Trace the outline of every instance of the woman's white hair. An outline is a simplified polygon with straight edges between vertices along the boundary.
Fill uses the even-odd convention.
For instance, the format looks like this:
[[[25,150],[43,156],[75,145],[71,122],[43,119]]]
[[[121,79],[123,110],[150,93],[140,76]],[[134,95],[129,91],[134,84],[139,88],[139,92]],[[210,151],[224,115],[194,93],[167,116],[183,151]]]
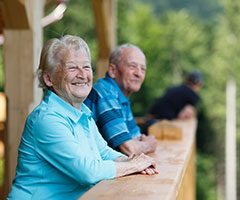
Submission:
[[[39,66],[37,72],[38,77],[39,81],[39,87],[44,88],[42,89],[47,89],[47,85],[45,83],[43,79],[43,75],[45,72],[50,73],[54,72],[54,71],[59,65],[63,64],[64,55],[65,55],[71,50],[79,51],[82,52],[88,57],[89,61],[91,61],[91,57],[89,48],[86,42],[81,38],[77,36],[67,35],[65,35],[59,39],[55,38],[50,40],[43,46],[41,54]]]

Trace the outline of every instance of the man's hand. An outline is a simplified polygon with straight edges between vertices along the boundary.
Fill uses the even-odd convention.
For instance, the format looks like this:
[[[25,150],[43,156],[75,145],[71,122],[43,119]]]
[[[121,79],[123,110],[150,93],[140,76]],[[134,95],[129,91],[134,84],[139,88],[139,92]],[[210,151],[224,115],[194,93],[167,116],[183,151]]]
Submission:
[[[187,105],[179,112],[181,113],[179,113],[177,118],[180,119],[187,119],[192,118],[196,116],[196,112],[195,108],[191,105]]]
[[[147,136],[142,134],[139,139],[141,140],[139,141],[146,143],[144,144],[145,148],[145,153],[149,153],[154,152],[157,146],[157,141],[155,137],[156,136],[151,135]]]
[[[132,155],[133,154],[137,155],[142,153],[146,153],[145,154],[154,152],[157,146],[157,141],[154,136],[146,136],[142,134],[139,138],[133,138],[133,139],[128,141],[124,143],[119,146],[120,151],[128,156]]]

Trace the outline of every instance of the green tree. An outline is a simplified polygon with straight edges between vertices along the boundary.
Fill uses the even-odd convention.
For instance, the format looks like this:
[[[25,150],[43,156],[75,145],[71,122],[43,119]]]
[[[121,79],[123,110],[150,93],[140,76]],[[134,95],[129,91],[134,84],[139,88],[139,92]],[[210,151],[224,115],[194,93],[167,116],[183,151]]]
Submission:
[[[155,14],[156,13],[162,13],[162,14],[167,12],[172,11],[178,12],[179,10],[186,9],[190,14],[190,15],[198,18],[207,23],[211,23],[217,19],[218,14],[222,13],[223,8],[218,0],[180,0],[182,1],[176,0],[160,0],[162,1],[154,0],[141,0],[142,2],[153,5]]]
[[[147,76],[140,92],[132,96],[134,112],[139,115],[143,115],[152,103],[155,98],[162,94],[166,87],[174,83],[178,83],[182,81],[181,77],[185,72],[195,68],[203,69],[205,72],[205,66],[208,61],[209,52],[207,35],[204,31],[204,26],[197,20],[193,18],[184,10],[177,12],[170,12],[162,16],[155,16],[151,7],[141,4],[127,5],[127,9],[123,11],[121,10],[125,9],[126,4],[125,2],[122,8],[119,4],[119,26],[118,30],[119,40],[120,43],[129,42],[136,44],[142,48],[146,55],[148,63]]]
[[[212,73],[210,69],[212,62],[212,56],[214,52],[216,24],[207,24],[202,21],[191,16],[187,10],[181,10],[176,12],[170,11],[160,15],[154,13],[153,8],[149,5],[138,4],[130,5],[128,3],[119,1],[119,24],[118,33],[120,43],[127,42],[135,43],[142,48],[146,55],[148,63],[147,76],[140,92],[132,95],[132,106],[136,115],[143,115],[148,109],[154,99],[162,94],[165,89],[170,85],[179,83],[184,72],[193,69],[199,69],[205,74],[205,84],[201,93],[204,103],[203,109],[201,115],[205,117],[201,122],[201,131],[207,134],[198,133],[198,139],[203,155],[198,157],[198,175],[199,179],[197,179],[198,199],[216,199],[216,176],[215,160],[211,159],[214,157],[215,143],[217,120],[214,125],[215,115],[210,115],[214,106],[212,99],[214,99],[213,93],[223,97],[222,89],[220,92],[214,91],[218,89],[212,83],[212,78],[215,72]],[[215,76],[213,80],[218,80],[224,87],[224,82]],[[207,171],[209,178],[201,179]],[[220,102],[218,110],[222,110],[223,106]],[[204,155],[211,153],[212,157]]]
[[[220,74],[218,80],[221,84],[221,89],[225,90],[225,86],[228,79],[232,78],[236,81],[237,85],[237,118],[239,118],[240,104],[239,92],[240,84],[239,80],[240,76],[240,57],[239,59],[240,51],[240,26],[239,24],[240,16],[239,12],[240,8],[240,2],[231,0],[223,0],[224,12],[219,21],[219,25],[217,30],[215,48],[214,46],[215,52],[212,58],[212,62],[215,67],[215,74],[211,76],[216,85],[216,74]],[[225,125],[225,97],[221,96],[220,92],[216,90],[215,92],[217,96],[218,95],[217,108],[213,113],[214,117],[218,123],[216,126],[216,130],[218,130],[220,135],[218,143],[221,148],[222,152],[224,152],[224,144],[222,144],[224,140],[225,134],[224,132],[225,128],[224,123]],[[237,124],[238,154],[237,162],[239,162],[240,158],[239,154],[240,150],[239,146],[240,142],[240,135],[239,137],[240,127],[239,120],[237,120]],[[224,171],[224,163],[222,161],[219,169],[220,172]],[[237,188],[238,194],[238,198],[240,198],[240,185],[238,184]],[[238,175],[238,181],[240,177],[240,171],[238,167],[237,177]],[[224,181],[224,173],[218,178]],[[219,161],[223,160],[223,156],[218,156]],[[213,102],[210,103],[213,105]]]
[[[197,158],[197,170],[198,168],[197,175],[197,199],[202,200],[215,200],[217,195],[216,184],[216,173],[214,173],[215,169],[214,162],[211,162],[216,159],[212,156],[211,156],[204,154],[198,153]]]
[[[0,51],[0,92],[3,91],[4,91],[4,74],[3,59],[3,51],[1,46]]]
[[[92,8],[91,1],[87,0],[77,0],[73,1],[70,1],[67,6],[67,10],[65,11],[64,16],[60,21],[56,22],[55,23],[48,26],[44,29],[44,39],[45,41],[51,38],[55,37],[59,37],[63,35],[68,34],[77,35],[83,38],[88,44],[90,48],[91,52],[92,61],[93,65],[94,65],[96,61],[97,51],[97,44],[95,30],[95,25]],[[56,5],[51,5],[46,9],[46,13],[48,13],[52,11]]]

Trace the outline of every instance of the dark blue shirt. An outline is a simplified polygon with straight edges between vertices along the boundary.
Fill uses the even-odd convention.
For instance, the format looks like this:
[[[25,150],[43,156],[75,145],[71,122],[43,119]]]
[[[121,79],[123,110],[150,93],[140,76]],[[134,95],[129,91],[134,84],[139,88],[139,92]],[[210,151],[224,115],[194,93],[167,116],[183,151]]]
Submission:
[[[199,96],[189,87],[184,84],[182,85],[169,88],[163,96],[156,100],[155,104],[154,104],[150,110],[150,114],[154,115],[156,119],[167,119],[169,120],[177,118],[178,115],[181,110],[187,105],[197,106],[196,105],[199,100]]]

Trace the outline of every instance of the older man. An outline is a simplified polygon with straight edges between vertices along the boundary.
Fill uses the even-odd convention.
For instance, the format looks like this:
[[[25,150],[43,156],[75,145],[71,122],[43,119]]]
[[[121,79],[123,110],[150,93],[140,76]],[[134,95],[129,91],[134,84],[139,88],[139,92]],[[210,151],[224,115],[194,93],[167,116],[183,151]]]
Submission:
[[[92,111],[98,127],[105,140],[107,141],[109,146],[122,152],[127,155],[145,153],[154,152],[156,148],[156,139],[152,136],[146,136],[141,134],[139,128],[134,120],[130,105],[130,102],[128,98],[132,93],[139,91],[140,88],[144,80],[146,71],[146,59],[144,54],[141,49],[134,45],[130,44],[125,44],[117,47],[111,54],[109,60],[108,71],[105,78],[99,80],[94,86],[89,96],[85,101],[85,103]]]

